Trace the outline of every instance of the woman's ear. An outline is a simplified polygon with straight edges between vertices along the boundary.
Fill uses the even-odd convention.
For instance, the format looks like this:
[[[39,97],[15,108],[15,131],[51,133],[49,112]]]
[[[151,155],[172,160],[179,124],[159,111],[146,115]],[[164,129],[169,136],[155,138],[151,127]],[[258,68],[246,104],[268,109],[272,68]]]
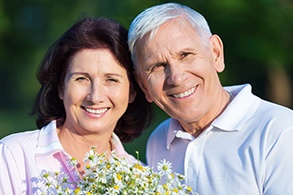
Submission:
[[[58,94],[60,99],[63,100],[64,96],[64,93],[63,86],[59,85],[58,90]]]
[[[133,87],[130,87],[129,98],[129,103],[132,103],[134,101],[137,94],[135,90],[134,91]]]
[[[222,41],[220,37],[216,35],[212,35],[210,38],[210,46],[213,57],[213,61],[215,65],[215,68],[217,72],[221,72],[225,69],[224,58],[224,52],[223,45]]]

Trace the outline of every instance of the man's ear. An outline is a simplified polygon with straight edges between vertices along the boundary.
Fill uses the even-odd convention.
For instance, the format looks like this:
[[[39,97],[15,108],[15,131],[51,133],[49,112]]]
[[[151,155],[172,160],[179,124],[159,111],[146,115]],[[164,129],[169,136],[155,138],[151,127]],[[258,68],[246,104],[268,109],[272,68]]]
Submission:
[[[137,74],[141,74],[136,71],[134,71],[134,75],[137,82],[142,91],[144,92],[146,100],[150,103],[154,102],[153,101],[152,98],[149,93],[147,87],[143,81],[143,78]]]
[[[212,35],[210,38],[210,46],[213,57],[213,63],[214,61],[216,71],[220,73],[221,72],[225,69],[224,58],[224,52],[223,45],[222,41],[220,37],[216,35]]]

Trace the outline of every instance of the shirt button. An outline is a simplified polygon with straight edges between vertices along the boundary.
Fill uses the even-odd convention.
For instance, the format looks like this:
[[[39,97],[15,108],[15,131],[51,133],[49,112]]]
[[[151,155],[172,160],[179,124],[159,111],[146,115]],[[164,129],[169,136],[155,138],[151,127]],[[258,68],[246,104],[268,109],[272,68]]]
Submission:
[[[188,164],[189,167],[192,167],[193,165],[194,164],[190,161]]]

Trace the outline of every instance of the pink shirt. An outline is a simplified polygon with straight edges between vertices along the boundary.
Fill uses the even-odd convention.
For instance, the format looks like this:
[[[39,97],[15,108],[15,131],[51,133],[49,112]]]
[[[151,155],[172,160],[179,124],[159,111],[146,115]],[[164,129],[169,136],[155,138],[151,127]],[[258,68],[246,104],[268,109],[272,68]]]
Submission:
[[[59,140],[56,130],[56,121],[53,121],[40,130],[29,131],[15,134],[6,137],[0,140],[0,194],[3,195],[34,194],[41,194],[40,187],[41,189],[41,184],[38,179],[43,171],[61,171],[67,173],[69,176],[71,181],[77,181],[78,177],[75,173],[73,166],[69,163],[71,158],[64,150]],[[118,137],[113,133],[111,142],[116,151],[119,156],[123,156],[127,158],[129,162],[133,163],[138,161],[135,158],[127,153]]]

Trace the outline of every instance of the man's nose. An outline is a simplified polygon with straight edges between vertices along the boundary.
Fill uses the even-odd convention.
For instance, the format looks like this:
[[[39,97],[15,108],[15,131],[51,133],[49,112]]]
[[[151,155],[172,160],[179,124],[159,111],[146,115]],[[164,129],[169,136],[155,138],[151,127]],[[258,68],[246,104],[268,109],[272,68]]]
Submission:
[[[178,86],[179,85],[183,82],[185,81],[186,77],[185,70],[184,72],[184,67],[179,63],[169,63],[167,70],[167,84],[170,85]]]

